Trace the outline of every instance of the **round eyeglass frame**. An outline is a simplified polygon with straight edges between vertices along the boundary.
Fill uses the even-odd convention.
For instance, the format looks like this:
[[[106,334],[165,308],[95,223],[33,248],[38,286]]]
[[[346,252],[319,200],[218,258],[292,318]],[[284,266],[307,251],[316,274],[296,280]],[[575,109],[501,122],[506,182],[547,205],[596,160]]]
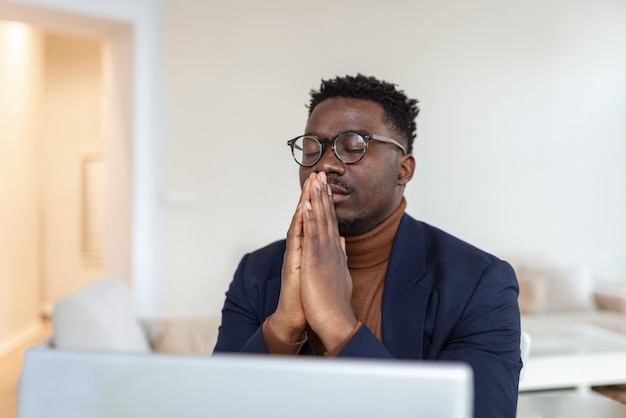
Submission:
[[[366,154],[368,149],[368,144],[370,140],[374,140],[395,145],[401,149],[403,156],[407,154],[405,147],[395,140],[387,137],[370,133],[348,130],[339,133],[333,137],[321,138],[315,135],[309,135],[307,134],[299,136],[287,141],[287,145],[291,148],[292,156],[295,162],[302,167],[311,167],[317,164],[321,159],[324,153],[324,144],[331,144],[334,153],[338,160],[345,164],[355,164],[362,160]],[[337,152],[336,143],[337,139],[341,136],[350,133],[355,134],[363,138],[365,145],[362,155],[355,162],[345,162]],[[308,138],[313,139],[318,142],[320,149],[318,158],[312,164],[304,164],[298,161],[295,154],[295,142],[302,138]]]

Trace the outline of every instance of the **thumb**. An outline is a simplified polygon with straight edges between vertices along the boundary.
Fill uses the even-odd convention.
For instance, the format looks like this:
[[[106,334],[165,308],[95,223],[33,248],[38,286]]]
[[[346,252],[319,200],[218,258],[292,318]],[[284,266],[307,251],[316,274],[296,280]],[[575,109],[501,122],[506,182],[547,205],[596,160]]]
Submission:
[[[347,256],[345,240],[346,239],[342,236],[340,236],[340,244],[343,251],[346,256]]]

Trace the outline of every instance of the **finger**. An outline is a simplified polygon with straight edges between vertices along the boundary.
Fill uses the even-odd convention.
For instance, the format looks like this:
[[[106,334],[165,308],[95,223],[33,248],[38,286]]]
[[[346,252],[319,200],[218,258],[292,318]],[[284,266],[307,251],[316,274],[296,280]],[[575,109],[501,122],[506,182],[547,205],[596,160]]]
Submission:
[[[302,192],[299,199],[297,207],[293,215],[287,234],[288,238],[302,235],[302,209],[303,203],[305,199],[304,197],[305,193],[305,189],[307,189],[307,181],[305,181]]]
[[[315,177],[311,177],[311,199],[309,203],[310,210],[304,220],[304,235],[306,240],[312,239],[313,245],[308,248],[312,250],[321,246],[326,246],[329,241],[326,209],[324,207],[323,196],[326,192],[323,189],[323,185],[320,180],[320,172]]]
[[[315,198],[319,199],[318,204],[314,206],[314,211],[318,224],[320,234],[324,233],[327,241],[331,242],[334,241],[336,244],[339,236],[338,231],[337,222],[334,210],[334,203],[332,200],[332,194],[327,183],[327,178],[325,172],[319,172],[318,177],[317,187],[314,191]]]
[[[301,208],[302,204],[307,200],[310,200],[310,195],[311,177],[310,177],[305,180],[305,181],[302,187],[302,189],[300,197],[298,203],[297,209]]]
[[[303,216],[302,214],[303,228],[303,240],[309,240],[313,239],[317,242],[318,231],[312,204],[317,190],[315,185],[317,181],[317,174],[312,172],[306,182],[307,190],[306,199],[303,200],[302,208]],[[305,196],[303,192],[303,197]]]
[[[303,222],[304,202],[309,199],[310,191],[310,182],[307,178],[304,183],[302,192],[295,212],[292,219],[287,235],[287,250],[298,250],[301,246],[301,240],[303,233]]]
[[[316,220],[325,224],[327,220],[327,215],[328,209],[327,210],[328,199],[327,201],[328,196],[326,180],[326,176],[324,172],[320,172],[312,183],[311,186],[311,201]]]
[[[326,174],[322,172],[320,175],[324,188],[325,192],[322,197],[326,214],[327,223],[329,235],[333,237],[337,237],[339,236],[336,216],[334,202],[332,198],[332,191],[327,182]]]

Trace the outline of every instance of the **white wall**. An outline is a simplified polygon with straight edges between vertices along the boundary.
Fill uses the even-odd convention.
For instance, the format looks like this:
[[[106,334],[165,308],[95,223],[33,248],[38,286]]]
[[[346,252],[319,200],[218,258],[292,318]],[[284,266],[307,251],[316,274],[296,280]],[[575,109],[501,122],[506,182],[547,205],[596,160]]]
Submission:
[[[43,38],[38,31],[17,23],[0,21],[0,316],[0,354],[11,349],[16,342],[31,332],[36,332],[39,326],[38,310],[39,300],[39,212],[39,180],[37,140],[37,126],[31,122],[39,117],[43,66],[42,62]]]
[[[540,252],[592,262],[605,275],[626,274],[626,204],[625,187],[626,128],[623,117],[626,109],[626,6],[622,0],[534,0],[512,3],[493,0],[449,0],[437,2],[389,0],[293,2],[285,0],[218,2],[195,0],[163,1],[163,39],[159,28],[160,2],[148,0],[0,0],[0,17],[29,8],[54,10],[88,17],[85,30],[111,29],[110,20],[130,25],[133,34],[134,72],[132,119],[118,129],[132,132],[133,207],[131,269],[139,310],[144,316],[219,313],[225,289],[242,254],[283,236],[298,195],[297,169],[284,142],[303,130],[309,89],[317,87],[320,78],[361,71],[398,83],[408,94],[421,100],[416,177],[407,189],[408,212],[497,254]],[[165,78],[166,132],[162,124],[161,69]],[[49,22],[47,11],[38,22]]]
[[[167,120],[165,171],[167,242],[166,294],[164,312],[168,315],[218,313],[237,262],[244,253],[284,236],[298,196],[297,169],[284,142],[303,131],[309,89],[318,87],[320,78],[361,72],[392,81],[421,102],[416,148],[417,174],[407,189],[408,212],[500,256],[530,252],[593,263],[599,274],[626,276],[626,122],[626,3],[622,0],[533,0],[522,2],[448,0],[437,2],[393,0],[295,2],[288,0],[213,2],[198,0],[165,0],[163,14],[163,57]]]

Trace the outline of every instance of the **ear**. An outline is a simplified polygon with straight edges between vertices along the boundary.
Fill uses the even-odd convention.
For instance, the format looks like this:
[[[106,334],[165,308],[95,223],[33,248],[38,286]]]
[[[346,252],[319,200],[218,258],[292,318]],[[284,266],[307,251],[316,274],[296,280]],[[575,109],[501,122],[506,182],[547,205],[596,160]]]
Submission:
[[[401,163],[398,179],[398,184],[403,186],[407,184],[412,178],[414,174],[415,166],[415,160],[412,154],[402,156]]]

